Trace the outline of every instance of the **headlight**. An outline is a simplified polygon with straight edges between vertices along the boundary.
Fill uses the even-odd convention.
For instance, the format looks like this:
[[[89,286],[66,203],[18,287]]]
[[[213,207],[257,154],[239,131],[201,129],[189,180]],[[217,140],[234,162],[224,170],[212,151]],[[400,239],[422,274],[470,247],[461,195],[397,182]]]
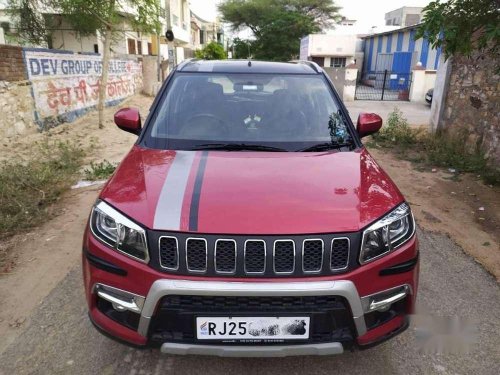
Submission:
[[[359,261],[362,264],[375,260],[399,247],[411,238],[414,232],[415,228],[414,220],[410,208],[407,203],[403,203],[381,219],[373,224],[364,231],[363,235]]]
[[[128,256],[145,263],[149,263],[149,256],[147,247],[146,236],[144,229],[114,209],[103,201],[98,201],[94,207],[91,216],[91,230],[95,236],[116,250]]]

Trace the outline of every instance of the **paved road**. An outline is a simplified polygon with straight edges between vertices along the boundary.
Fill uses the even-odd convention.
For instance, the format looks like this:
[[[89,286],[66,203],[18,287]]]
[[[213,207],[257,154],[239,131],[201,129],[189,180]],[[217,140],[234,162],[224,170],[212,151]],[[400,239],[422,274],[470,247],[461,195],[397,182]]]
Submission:
[[[413,331],[407,331],[395,339],[370,350],[329,357],[306,357],[275,359],[226,359],[206,357],[188,357],[163,355],[156,350],[138,350],[129,348],[104,337],[94,330],[87,318],[79,267],[75,267],[52,293],[45,299],[36,312],[31,324],[0,357],[0,373],[7,374],[202,374],[248,374],[253,373],[310,374],[497,374],[500,361],[500,289],[495,280],[445,236],[420,232],[421,250],[421,278],[419,302],[433,314],[443,316],[458,316],[478,319],[479,340],[468,355],[435,355],[419,353],[416,348]]]
[[[430,106],[425,103],[420,103],[401,101],[379,101],[358,100],[350,102],[344,102],[348,110],[353,123],[356,124],[358,116],[362,112],[371,112],[379,114],[382,118],[385,125],[389,115],[396,107],[402,112],[403,116],[407,119],[409,124],[413,126],[429,126],[430,120]]]

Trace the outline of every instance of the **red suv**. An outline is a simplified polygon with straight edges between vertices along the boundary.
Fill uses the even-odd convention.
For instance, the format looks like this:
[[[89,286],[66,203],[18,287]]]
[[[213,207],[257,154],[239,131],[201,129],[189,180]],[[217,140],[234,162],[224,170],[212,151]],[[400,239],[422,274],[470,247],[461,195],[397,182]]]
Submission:
[[[311,62],[277,63],[250,61],[208,61],[188,60],[175,69],[164,84],[143,127],[137,110],[128,108],[116,112],[115,122],[121,129],[138,135],[138,140],[104,188],[92,210],[83,242],[83,272],[90,319],[101,332],[135,346],[158,346],[165,353],[233,356],[327,355],[377,344],[405,330],[414,307],[418,280],[418,248],[413,215],[401,192],[361,144],[360,138],[378,131],[383,123],[376,114],[360,114],[355,129],[342,102],[322,68]]]

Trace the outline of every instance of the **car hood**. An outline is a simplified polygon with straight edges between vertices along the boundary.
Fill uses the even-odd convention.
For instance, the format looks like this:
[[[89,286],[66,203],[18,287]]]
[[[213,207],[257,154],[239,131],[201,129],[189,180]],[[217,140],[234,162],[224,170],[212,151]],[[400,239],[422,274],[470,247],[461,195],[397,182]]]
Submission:
[[[395,185],[365,149],[351,152],[339,152],[335,151],[306,153],[199,151],[168,151],[149,149],[134,146],[102,191],[101,198],[128,216],[150,229],[221,234],[303,234],[358,231],[386,213],[404,200]]]

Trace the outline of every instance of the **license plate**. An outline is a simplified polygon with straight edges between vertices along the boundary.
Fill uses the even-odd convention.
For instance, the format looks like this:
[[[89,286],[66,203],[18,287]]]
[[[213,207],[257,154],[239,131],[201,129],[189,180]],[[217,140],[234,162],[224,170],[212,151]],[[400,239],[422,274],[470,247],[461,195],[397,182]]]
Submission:
[[[221,340],[233,339],[240,340],[286,340],[309,339],[310,317],[196,317],[196,323],[197,339],[202,340],[208,340],[212,339]]]

